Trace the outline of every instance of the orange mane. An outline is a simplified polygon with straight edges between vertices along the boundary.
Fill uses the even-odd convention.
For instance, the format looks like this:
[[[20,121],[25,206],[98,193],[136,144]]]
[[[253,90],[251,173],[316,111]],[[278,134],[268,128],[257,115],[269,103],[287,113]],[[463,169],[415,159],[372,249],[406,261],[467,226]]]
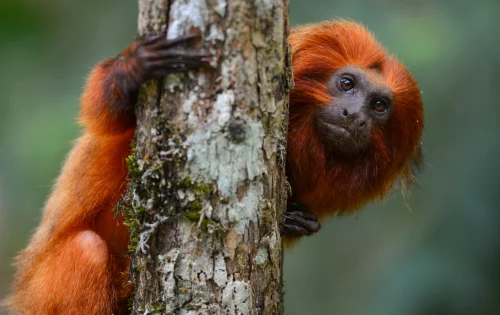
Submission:
[[[412,164],[420,163],[420,145],[423,126],[423,107],[418,86],[409,71],[394,57],[387,55],[385,50],[364,27],[354,22],[339,20],[294,29],[288,39],[292,47],[294,79],[295,86],[290,95],[290,115],[287,162],[289,178],[293,192],[292,199],[307,206],[312,211],[319,215],[334,211],[344,212],[358,209],[368,201],[372,201],[384,197],[398,178],[411,183],[413,179]],[[377,69],[394,94],[395,109],[391,118],[385,125],[373,127],[369,148],[355,157],[328,156],[322,143],[316,133],[312,116],[314,109],[331,103],[332,97],[328,92],[326,86],[329,79],[334,72],[348,65],[353,65],[363,68]]]

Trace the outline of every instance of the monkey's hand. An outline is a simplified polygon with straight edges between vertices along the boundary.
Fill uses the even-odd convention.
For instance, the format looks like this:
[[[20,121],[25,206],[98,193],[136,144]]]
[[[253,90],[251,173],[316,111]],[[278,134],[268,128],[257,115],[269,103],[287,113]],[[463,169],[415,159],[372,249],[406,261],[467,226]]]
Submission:
[[[207,60],[208,54],[196,50],[183,47],[195,41],[200,39],[200,35],[188,35],[177,38],[171,40],[167,39],[165,33],[153,36],[140,38],[133,43],[120,57],[134,59],[139,75],[139,84],[147,80],[157,78],[172,73],[183,72],[208,65]]]
[[[312,235],[320,230],[321,226],[317,219],[316,215],[310,212],[308,212],[306,207],[298,203],[288,202],[287,205],[287,211],[283,215],[282,219],[283,229],[283,236],[298,237],[306,235]]]
[[[200,35],[187,35],[171,40],[167,39],[165,32],[158,35],[138,38],[131,44],[117,57],[106,60],[96,66],[89,77],[86,90],[82,98],[82,122],[98,133],[107,133],[111,130],[115,132],[127,130],[135,125],[135,116],[132,108],[137,103],[138,89],[146,81],[164,76],[171,73],[183,72],[196,69],[208,65],[207,59],[211,56],[192,48],[190,44],[200,39]]]
[[[200,35],[188,35],[170,40],[166,38],[166,33],[161,34],[145,38],[139,39],[133,52],[137,61],[141,75],[143,80],[147,80],[159,77],[164,76],[170,73],[182,72],[208,65],[207,59],[210,55],[191,49],[187,49],[182,46],[200,39]]]

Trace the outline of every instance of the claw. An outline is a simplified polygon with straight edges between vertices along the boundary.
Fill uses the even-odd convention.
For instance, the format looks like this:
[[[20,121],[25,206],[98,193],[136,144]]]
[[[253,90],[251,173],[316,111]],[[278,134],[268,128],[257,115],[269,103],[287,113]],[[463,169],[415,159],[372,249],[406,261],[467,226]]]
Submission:
[[[210,57],[212,55],[194,50],[183,50],[177,49],[173,50],[166,49],[150,52],[143,53],[146,60],[155,60],[169,58],[187,58],[185,59],[191,58],[195,58],[199,59],[206,58]]]
[[[286,230],[287,234],[285,235],[293,236],[310,235],[306,229],[294,225],[286,224],[285,222],[284,226]]]
[[[166,34],[167,33],[163,32],[162,33],[154,35],[148,36],[142,41],[142,45],[145,46],[147,46],[155,43],[160,40],[165,38],[166,40]]]
[[[163,40],[154,42],[152,48],[155,49],[162,49],[174,47],[181,44],[185,43],[187,44],[195,40],[197,40],[201,38],[201,36],[197,34],[189,34],[187,35],[172,39],[167,39],[166,36],[162,37]]]
[[[283,215],[283,222],[284,234],[287,236],[297,236],[310,235],[315,233],[320,230],[321,226],[317,219],[316,215],[307,211],[307,208],[302,205],[295,203],[289,203],[287,206],[287,211]]]
[[[133,57],[137,59],[142,75],[141,79],[146,80],[153,79],[173,73],[183,72],[203,67],[209,66],[209,59],[213,55],[193,49],[185,49],[177,45],[187,43],[199,39],[202,37],[197,34],[190,34],[170,40],[166,38],[166,32],[143,39],[138,45],[138,49],[133,50]]]

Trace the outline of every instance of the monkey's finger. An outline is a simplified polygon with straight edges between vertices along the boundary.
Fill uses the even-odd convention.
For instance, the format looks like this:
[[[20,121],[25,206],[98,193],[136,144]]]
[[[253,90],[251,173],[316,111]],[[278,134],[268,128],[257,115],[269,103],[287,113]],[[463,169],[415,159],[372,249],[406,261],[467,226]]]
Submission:
[[[285,235],[290,236],[300,236],[309,235],[312,233],[301,227],[293,225],[294,224],[283,224],[284,230]]]
[[[318,221],[317,216],[310,212],[306,211],[288,211],[284,213],[287,214],[294,214],[304,218],[308,220],[314,221]]]
[[[321,227],[320,223],[315,220],[309,220],[295,213],[284,213],[285,223],[293,223],[297,225],[299,225],[303,227],[312,233],[319,231]]]
[[[143,56],[146,60],[151,61],[164,59],[169,58],[173,58],[186,59],[195,58],[199,59],[212,57],[212,55],[207,53],[194,50],[178,50],[167,49],[163,50],[143,53]]]
[[[285,220],[285,222],[289,223],[293,223],[304,227],[311,231],[316,232],[320,229],[321,226],[320,223],[314,220],[309,220],[302,217],[298,215],[290,213],[286,213],[284,216]]]
[[[287,205],[287,212],[298,211],[304,212],[308,212],[308,208],[303,205],[299,203],[292,202],[288,202]]]
[[[147,63],[147,67],[154,70],[155,69],[168,68],[173,67],[177,67],[181,65],[184,65],[188,67],[199,67],[207,62],[204,61],[199,59],[181,59],[173,58],[171,59],[166,59]]]
[[[301,224],[303,224],[305,228],[313,233],[315,233],[319,231],[321,227],[321,225],[319,222],[315,221],[305,221]]]
[[[144,46],[148,46],[157,43],[158,41],[165,40],[166,40],[166,32],[164,32],[157,34],[148,36],[142,41],[142,45]]]
[[[149,47],[156,50],[168,48],[176,46],[184,43],[188,44],[192,42],[201,38],[201,36],[197,34],[190,34],[183,36],[173,39],[168,40],[165,36],[164,40],[159,40]]]

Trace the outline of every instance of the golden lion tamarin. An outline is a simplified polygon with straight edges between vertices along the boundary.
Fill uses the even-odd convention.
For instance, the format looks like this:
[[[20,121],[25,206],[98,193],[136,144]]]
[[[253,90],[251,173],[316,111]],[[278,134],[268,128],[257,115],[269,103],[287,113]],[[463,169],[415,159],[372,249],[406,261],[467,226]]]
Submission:
[[[417,84],[407,69],[395,58],[389,55],[365,28],[353,22],[340,20],[296,28],[288,38],[292,48],[295,87],[291,92],[286,172],[293,192],[283,219],[284,234],[290,238],[312,234],[320,229],[318,218],[338,212],[343,213],[359,209],[366,203],[385,196],[397,179],[412,180],[412,164],[420,161],[420,142],[423,126],[423,108]],[[90,74],[81,102],[80,120],[85,130],[70,154],[45,208],[42,221],[27,247],[18,257],[19,268],[8,305],[13,311],[23,314],[99,314],[126,313],[126,300],[132,289],[124,284],[129,263],[127,248],[129,234],[120,215],[116,216],[111,212],[126,188],[127,168],[124,160],[130,153],[130,144],[136,127],[134,110],[138,89],[145,81],[171,73],[195,69],[205,64],[207,56],[197,51],[179,48],[179,44],[184,44],[198,38],[192,35],[168,41],[164,34],[154,37],[138,39],[117,57],[99,63]]]

